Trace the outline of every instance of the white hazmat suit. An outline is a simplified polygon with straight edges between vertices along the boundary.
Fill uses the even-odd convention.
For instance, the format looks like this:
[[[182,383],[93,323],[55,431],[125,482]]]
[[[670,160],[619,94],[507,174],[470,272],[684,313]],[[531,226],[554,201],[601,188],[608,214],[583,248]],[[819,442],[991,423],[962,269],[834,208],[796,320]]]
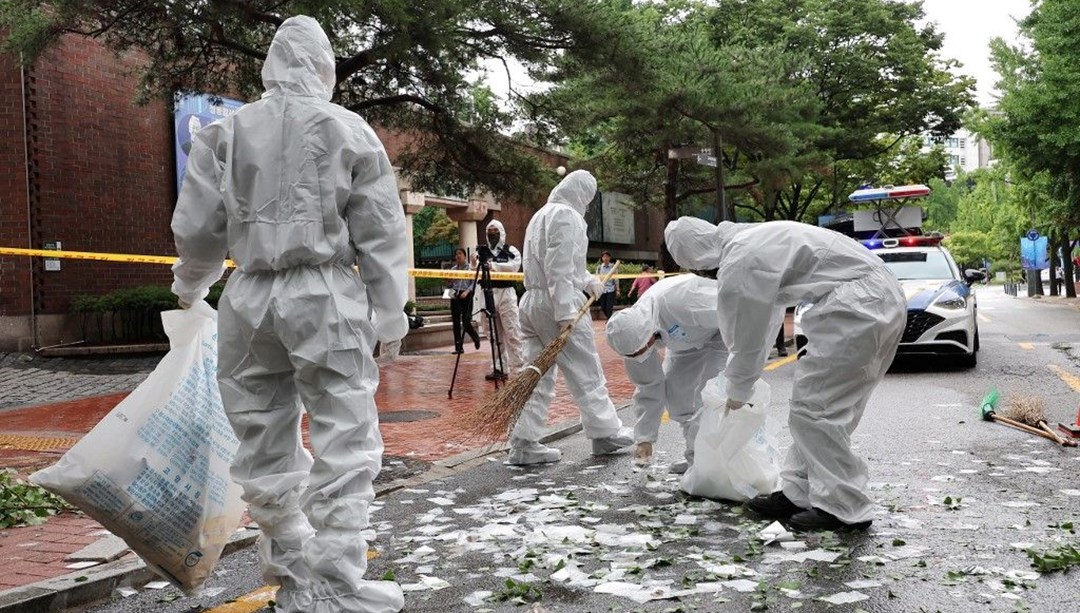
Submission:
[[[587,271],[585,262],[588,240],[584,216],[587,206],[597,193],[596,179],[587,171],[577,170],[567,175],[552,191],[547,202],[531,219],[526,229],[524,249],[524,270],[526,291],[520,304],[525,363],[532,362],[573,320],[586,301],[583,291],[599,297],[604,285]],[[557,369],[562,369],[569,390],[579,407],[584,433],[593,440],[593,454],[611,453],[633,443],[629,429],[624,429],[607,392],[606,381],[596,349],[591,319],[587,315],[576,323],[565,347],[558,356],[557,363],[541,378],[511,433],[509,464],[529,464],[558,461],[560,450],[541,445],[550,405],[554,398]]]
[[[638,445],[656,443],[664,407],[674,421],[680,425],[685,439],[685,462],[673,464],[672,471],[683,472],[693,462],[694,446],[698,428],[698,412],[701,406],[701,392],[706,382],[723,370],[728,354],[718,329],[715,311],[717,287],[716,281],[692,275],[680,275],[659,280],[633,306],[615,313],[606,325],[608,342],[616,352],[622,355],[630,381],[636,385],[633,401],[636,418],[633,437]],[[651,349],[636,357],[630,357],[647,345],[655,334],[660,336]],[[659,345],[667,349],[662,363],[657,349]]]
[[[499,340],[502,346],[505,367],[508,374],[514,374],[524,366],[523,355],[523,344],[518,301],[518,297],[512,281],[492,281],[492,290]],[[496,229],[500,238],[495,245],[488,245],[494,258],[489,261],[491,272],[517,272],[521,267],[521,253],[517,248],[507,243],[507,236],[503,224],[497,220],[493,220],[487,224],[486,230],[489,234]]]
[[[755,224],[720,223],[718,227],[699,219],[684,217],[670,223],[665,230],[666,245],[677,263],[684,268],[701,271],[717,269],[719,327],[731,354],[725,373],[728,398],[739,405],[750,398],[755,381],[760,377],[785,307],[810,299],[816,305],[803,316],[803,329],[808,339],[805,357],[796,364],[789,421],[793,442],[782,473],[784,497],[801,509],[821,509],[847,525],[869,522],[874,510],[867,490],[867,465],[851,452],[850,436],[858,424],[870,396],[893,360],[906,320],[906,301],[899,283],[876,255],[854,240],[839,233],[796,222],[780,221]]]
[[[221,275],[223,258],[229,253],[237,265],[219,302],[219,380],[224,406],[241,444],[231,471],[264,535],[259,549],[267,581],[278,584],[277,609],[289,612],[322,613],[399,611],[403,605],[402,590],[393,582],[362,580],[367,564],[367,546],[363,536],[383,449],[374,397],[379,374],[371,353],[376,340],[395,342],[407,334],[406,301],[407,261],[404,216],[392,167],[374,131],[358,115],[329,102],[335,82],[335,62],[328,38],[315,20],[304,16],[286,19],[275,35],[262,70],[265,94],[233,115],[205,127],[196,135],[172,223],[180,259],[175,265],[173,290],[184,304],[198,301]],[[303,448],[300,433],[301,404],[308,413],[315,460]]]

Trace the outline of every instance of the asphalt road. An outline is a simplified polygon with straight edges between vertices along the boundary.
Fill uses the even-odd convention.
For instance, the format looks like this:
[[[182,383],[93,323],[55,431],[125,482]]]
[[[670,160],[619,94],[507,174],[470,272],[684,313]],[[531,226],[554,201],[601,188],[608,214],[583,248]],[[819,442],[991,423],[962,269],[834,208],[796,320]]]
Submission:
[[[873,527],[866,534],[796,536],[802,546],[763,545],[757,534],[766,524],[743,516],[741,507],[686,497],[678,491],[678,479],[666,473],[666,463],[682,452],[676,426],[664,426],[655,465],[635,470],[626,455],[593,459],[581,433],[558,442],[565,456],[557,465],[526,470],[506,468],[499,457],[461,474],[387,496],[372,517],[378,553],[369,570],[370,578],[392,573],[407,589],[407,611],[741,611],[745,610],[866,611],[1075,611],[1076,571],[1037,574],[1025,549],[1044,551],[1065,543],[1080,546],[1071,523],[1080,521],[1080,452],[979,419],[978,403],[992,385],[1008,398],[1042,398],[1051,422],[1072,421],[1080,400],[1080,311],[1068,306],[1005,296],[999,288],[986,288],[979,294],[982,348],[977,368],[965,371],[938,360],[913,359],[899,361],[876,392],[852,441],[871,467],[872,490],[880,506]],[[210,610],[262,586],[251,549],[225,558],[200,599],[176,598],[175,589],[150,590],[89,609],[101,612],[189,612]],[[793,366],[788,363],[765,373],[774,393],[769,425],[781,449],[790,442],[785,423]],[[699,593],[642,603],[600,588],[644,597],[685,589]],[[833,605],[821,598],[853,602]],[[515,604],[516,597],[538,603]]]

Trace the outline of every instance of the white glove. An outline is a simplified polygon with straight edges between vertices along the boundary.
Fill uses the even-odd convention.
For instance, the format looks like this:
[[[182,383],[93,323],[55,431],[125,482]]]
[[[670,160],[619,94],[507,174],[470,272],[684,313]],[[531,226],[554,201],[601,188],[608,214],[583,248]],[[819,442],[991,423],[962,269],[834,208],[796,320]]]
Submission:
[[[586,289],[587,293],[595,300],[598,300],[600,296],[604,293],[604,283],[598,279],[594,278],[590,280],[590,281]]]
[[[383,366],[391,362],[400,354],[401,346],[401,340],[395,340],[382,343],[380,343],[380,350],[379,354],[375,359],[378,366]]]
[[[558,323],[560,331],[568,327],[572,327],[575,323],[575,319],[570,319],[566,320],[560,321]]]
[[[726,410],[729,411],[737,410],[743,407],[746,403],[742,401],[738,401],[730,399],[727,399],[726,404]]]
[[[406,336],[409,330],[408,323],[408,319],[403,310],[381,317],[376,312],[373,323],[379,341],[385,343],[393,341],[398,341]]]

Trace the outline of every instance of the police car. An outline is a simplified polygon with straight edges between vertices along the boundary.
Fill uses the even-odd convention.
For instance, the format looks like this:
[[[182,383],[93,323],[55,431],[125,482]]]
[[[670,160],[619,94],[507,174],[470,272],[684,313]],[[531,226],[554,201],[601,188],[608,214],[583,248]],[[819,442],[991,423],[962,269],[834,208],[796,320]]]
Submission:
[[[961,366],[972,367],[976,366],[979,341],[976,295],[971,285],[985,276],[981,271],[972,269],[961,271],[948,250],[940,245],[941,237],[910,236],[897,238],[881,238],[859,241],[879,256],[900,282],[908,301],[906,325],[899,345],[898,354],[934,354],[954,357]],[[803,303],[796,307],[794,320],[796,349],[801,352],[807,341],[801,330],[801,317],[813,304]]]

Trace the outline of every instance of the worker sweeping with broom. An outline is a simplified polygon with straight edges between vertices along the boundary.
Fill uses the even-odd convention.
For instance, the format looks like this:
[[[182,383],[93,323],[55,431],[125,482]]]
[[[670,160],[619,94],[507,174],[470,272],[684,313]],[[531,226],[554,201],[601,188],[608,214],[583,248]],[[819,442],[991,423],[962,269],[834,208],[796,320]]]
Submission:
[[[723,222],[716,226],[698,218],[684,217],[670,223],[665,230],[665,242],[676,263],[689,270],[716,277],[718,286],[717,316],[720,331],[731,355],[725,370],[727,410],[739,410],[750,399],[753,386],[760,376],[785,307],[810,299],[815,305],[803,315],[803,330],[808,339],[806,356],[797,363],[788,419],[793,443],[784,464],[781,490],[749,500],[745,505],[761,517],[785,520],[795,530],[866,529],[871,523],[874,510],[867,486],[868,466],[851,451],[850,437],[859,422],[871,394],[892,362],[906,321],[906,300],[898,281],[878,257],[857,242],[836,232],[788,220],[747,225]]]
[[[556,365],[562,369],[569,391],[578,405],[585,434],[591,439],[593,455],[610,454],[634,443],[630,430],[623,427],[608,393],[589,318],[577,316],[587,301],[586,292],[596,299],[603,291],[603,283],[588,273],[585,265],[588,240],[584,212],[597,193],[596,179],[589,173],[579,169],[567,175],[552,191],[547,202],[531,219],[526,229],[523,260],[526,290],[520,306],[525,362],[531,363],[569,326],[571,331],[556,359]],[[549,407],[555,395],[556,367],[542,374],[511,430],[508,464],[523,465],[556,462],[561,458],[561,451],[541,444]]]

